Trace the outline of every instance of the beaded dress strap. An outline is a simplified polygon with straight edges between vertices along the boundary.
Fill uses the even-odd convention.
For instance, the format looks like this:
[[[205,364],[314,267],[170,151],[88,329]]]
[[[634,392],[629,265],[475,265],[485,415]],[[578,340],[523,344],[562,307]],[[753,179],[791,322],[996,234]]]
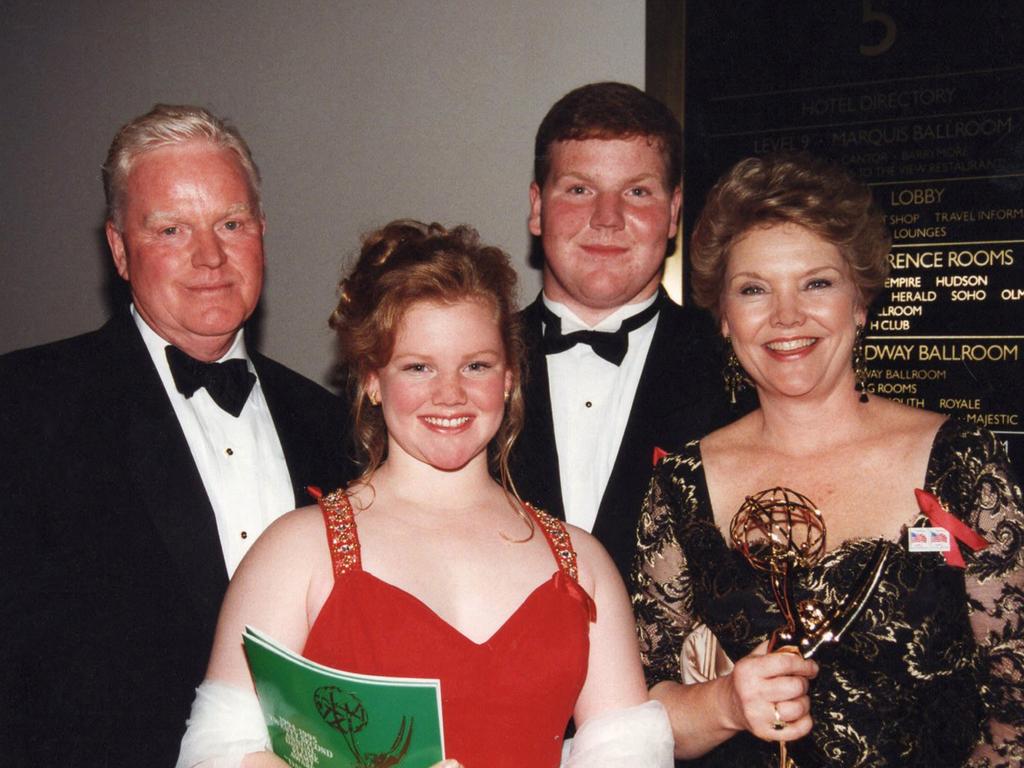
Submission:
[[[349,499],[343,490],[339,489],[325,495],[319,493],[317,489],[309,488],[310,493],[317,499],[325,522],[335,577],[361,570],[360,547],[352,508]]]
[[[577,556],[566,528],[564,522],[541,510],[537,509],[528,503],[525,503],[527,510],[533,515],[543,532],[554,554],[560,570],[574,581],[578,582]]]

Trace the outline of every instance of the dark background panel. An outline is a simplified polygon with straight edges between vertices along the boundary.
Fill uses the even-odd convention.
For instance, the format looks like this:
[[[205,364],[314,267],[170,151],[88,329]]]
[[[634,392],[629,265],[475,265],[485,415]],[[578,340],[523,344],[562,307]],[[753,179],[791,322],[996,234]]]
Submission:
[[[1018,465],[1024,457],[1024,409],[1021,356],[1024,340],[1024,104],[1024,3],[992,0],[958,4],[903,0],[847,0],[835,3],[747,1],[666,3],[648,0],[648,88],[657,95],[678,95],[685,131],[684,232],[688,234],[714,179],[740,158],[778,150],[805,150],[838,160],[873,188],[893,230],[892,279],[870,318],[867,349],[872,387],[884,395],[988,426],[1005,440]],[[684,28],[681,45],[667,39]]]

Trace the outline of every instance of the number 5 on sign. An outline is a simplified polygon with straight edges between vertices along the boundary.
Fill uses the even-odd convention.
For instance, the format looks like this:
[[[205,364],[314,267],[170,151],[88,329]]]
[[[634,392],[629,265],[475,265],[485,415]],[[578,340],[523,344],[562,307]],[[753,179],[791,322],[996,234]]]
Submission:
[[[864,24],[878,23],[884,27],[884,34],[878,43],[871,45],[860,45],[860,51],[863,56],[877,56],[889,50],[895,42],[896,34],[896,23],[889,14],[874,10],[872,6],[872,0],[863,0],[862,7],[862,20]]]

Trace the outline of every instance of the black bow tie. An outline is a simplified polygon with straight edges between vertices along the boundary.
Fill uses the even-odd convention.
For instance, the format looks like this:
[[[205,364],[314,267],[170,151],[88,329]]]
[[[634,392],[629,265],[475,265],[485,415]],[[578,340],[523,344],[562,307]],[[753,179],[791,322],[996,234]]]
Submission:
[[[588,344],[598,356],[617,366],[622,364],[628,349],[628,334],[644,325],[657,315],[659,308],[659,301],[655,300],[651,305],[642,311],[624,320],[618,330],[611,332],[584,330],[561,334],[561,319],[556,315],[542,302],[542,307],[545,325],[543,337],[544,354],[556,354],[567,350],[578,344]]]
[[[255,375],[249,372],[246,360],[234,359],[219,363],[208,363],[194,359],[176,347],[169,345],[165,348],[167,358],[176,387],[186,398],[191,398],[198,389],[205,388],[213,401],[225,411],[235,417],[239,416],[256,380]]]

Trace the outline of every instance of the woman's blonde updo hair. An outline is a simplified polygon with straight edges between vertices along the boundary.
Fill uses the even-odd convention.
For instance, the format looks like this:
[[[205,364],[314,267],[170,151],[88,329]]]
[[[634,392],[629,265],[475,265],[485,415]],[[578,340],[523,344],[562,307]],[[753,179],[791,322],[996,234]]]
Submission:
[[[690,251],[694,299],[698,305],[719,316],[729,249],[736,240],[754,227],[788,223],[799,225],[836,246],[849,266],[863,304],[866,308],[880,291],[889,272],[890,234],[882,211],[875,202],[869,188],[855,179],[840,165],[802,153],[780,153],[740,160],[716,182],[694,227]]]
[[[502,249],[482,244],[475,229],[464,225],[448,230],[436,223],[427,224],[412,220],[396,220],[365,236],[358,260],[350,275],[339,283],[339,301],[329,321],[338,336],[342,364],[347,368],[349,392],[352,404],[353,433],[366,479],[381,465],[387,453],[387,432],[380,409],[370,404],[365,387],[369,374],[384,367],[390,361],[401,319],[414,304],[421,302],[451,304],[468,300],[480,302],[493,309],[512,382],[503,421],[488,450],[491,471],[509,491],[508,455],[522,427],[524,415],[523,393],[524,351],[516,295],[517,275]]]

